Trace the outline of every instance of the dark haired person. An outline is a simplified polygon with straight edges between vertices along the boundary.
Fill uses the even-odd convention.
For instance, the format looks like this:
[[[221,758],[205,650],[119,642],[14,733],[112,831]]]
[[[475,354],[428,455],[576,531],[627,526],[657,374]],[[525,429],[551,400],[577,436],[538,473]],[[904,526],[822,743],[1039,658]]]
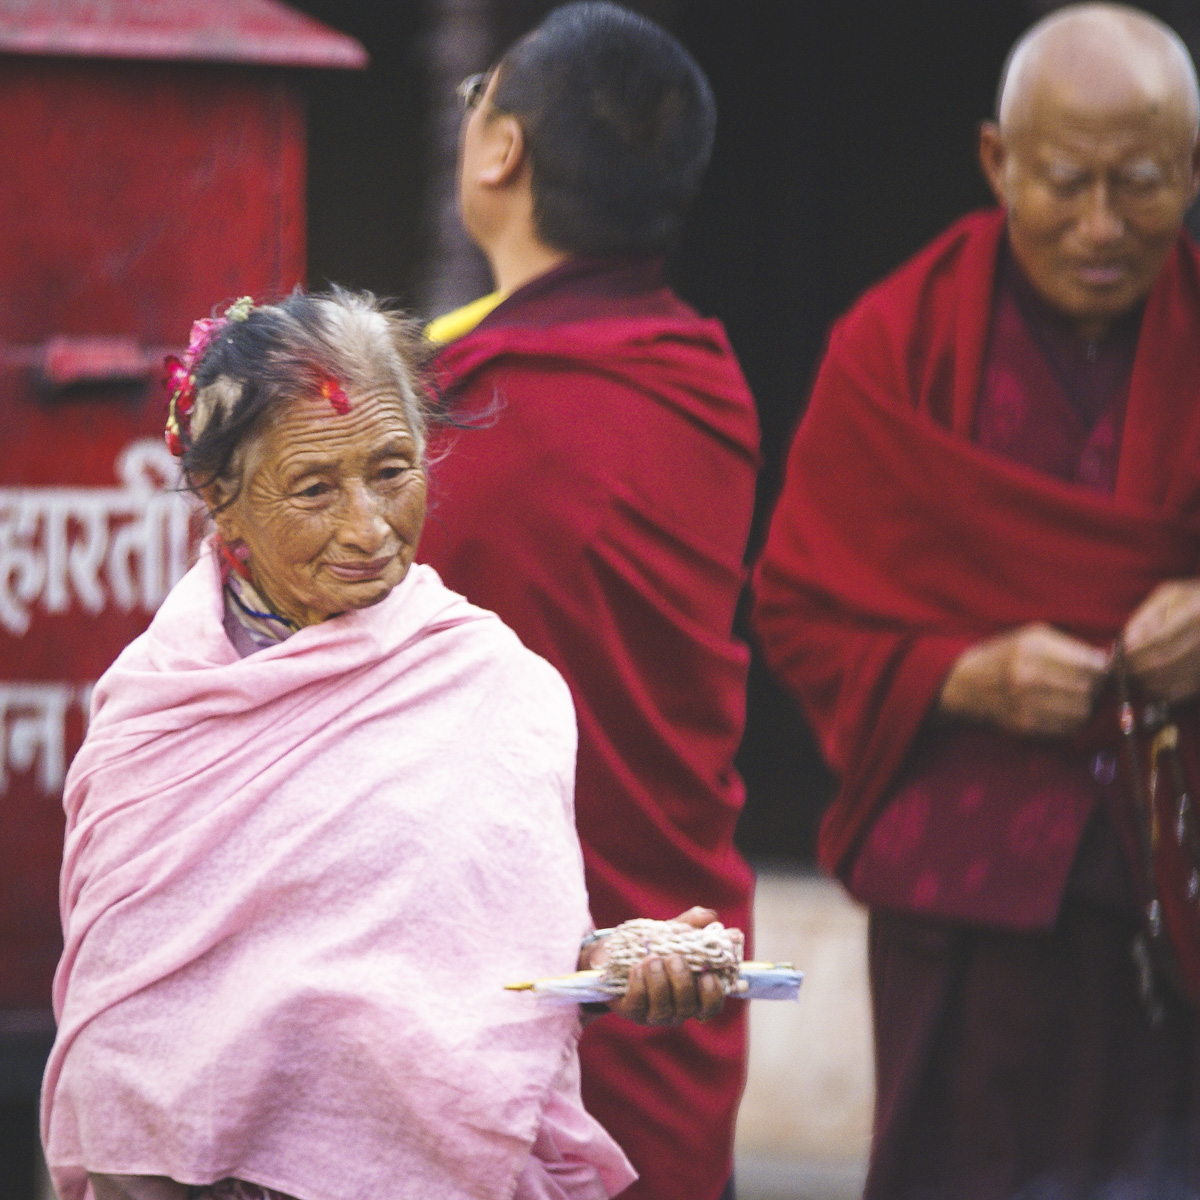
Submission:
[[[756,576],[757,622],[767,656],[805,706],[842,781],[822,829],[820,857],[871,910],[870,957],[877,1070],[877,1110],[867,1200],[992,1200],[1200,1195],[1200,1019],[1161,973],[1148,974],[1131,827],[1115,706],[1106,697],[1093,725],[1099,745],[1079,738],[1110,679],[1114,641],[1123,634],[1128,670],[1147,697],[1177,703],[1200,693],[1200,254],[1180,226],[1200,187],[1200,101],[1194,68],[1178,36],[1148,15],[1119,5],[1085,4],[1063,8],[1033,27],[1009,57],[996,119],[981,129],[981,163],[1001,208],[968,216],[862,298],[832,332]]]
[[[637,914],[669,916],[694,903],[710,906],[726,924],[748,927],[752,877],[732,842],[744,791],[732,764],[742,731],[747,654],[731,633],[755,486],[757,431],[754,404],[721,327],[685,306],[663,283],[663,261],[709,160],[715,109],[707,81],[686,51],[661,28],[612,4],[571,4],[556,10],[471,90],[460,150],[460,197],[466,227],[490,260],[499,292],[431,325],[430,336],[445,343],[437,364],[448,401],[464,414],[494,408],[494,421],[460,433],[434,469],[438,501],[425,530],[420,556],[470,600],[495,612],[566,677],[577,706],[580,734],[576,802],[593,917],[603,927]],[[584,1031],[582,1054],[585,1104],[621,1143],[642,1178],[626,1194],[644,1200],[718,1200],[730,1178],[733,1123],[744,1075],[744,1006],[731,1004],[718,1019],[683,1030],[621,1027],[606,1017]]]

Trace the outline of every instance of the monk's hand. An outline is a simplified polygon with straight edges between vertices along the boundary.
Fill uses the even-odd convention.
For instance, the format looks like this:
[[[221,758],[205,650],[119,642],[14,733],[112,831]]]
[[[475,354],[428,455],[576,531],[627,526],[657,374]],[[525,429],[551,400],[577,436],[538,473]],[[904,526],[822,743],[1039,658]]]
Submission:
[[[718,978],[710,972],[695,975],[679,955],[664,957],[650,956],[630,968],[626,994],[609,1002],[609,1010],[637,1023],[647,1025],[677,1025],[692,1017],[705,1021],[721,1011],[726,996]],[[701,907],[693,907],[673,919],[701,929],[719,918],[715,911]],[[599,969],[607,959],[602,939],[595,946],[588,965]]]
[[[1110,668],[1111,655],[1042,623],[1028,625],[978,643],[964,651],[949,671],[938,700],[938,711],[945,716],[988,724],[1005,731],[1027,736],[1069,736],[1085,726]]]
[[[1154,698],[1176,703],[1200,692],[1200,580],[1166,581],[1153,590],[1128,621],[1124,633],[1127,668],[1133,677]]]

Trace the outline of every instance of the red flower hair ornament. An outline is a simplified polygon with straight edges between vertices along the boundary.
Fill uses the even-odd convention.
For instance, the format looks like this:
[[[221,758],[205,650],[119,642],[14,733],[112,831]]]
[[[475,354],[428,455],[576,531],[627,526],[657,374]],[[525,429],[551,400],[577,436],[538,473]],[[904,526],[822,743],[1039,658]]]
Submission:
[[[211,344],[230,321],[245,321],[254,307],[252,296],[243,296],[227,308],[221,317],[197,320],[191,327],[189,342],[182,359],[169,354],[164,361],[167,373],[166,383],[169,399],[165,438],[169,450],[176,457],[182,457],[196,394],[194,371]]]

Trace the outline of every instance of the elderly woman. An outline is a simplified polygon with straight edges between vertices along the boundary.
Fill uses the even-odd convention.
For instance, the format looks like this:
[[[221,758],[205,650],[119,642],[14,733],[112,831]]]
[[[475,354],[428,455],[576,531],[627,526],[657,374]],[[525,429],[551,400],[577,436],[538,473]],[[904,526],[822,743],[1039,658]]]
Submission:
[[[409,329],[368,298],[337,291],[253,309],[245,300],[217,321],[197,322],[186,359],[173,365],[169,441],[217,526],[195,566],[97,685],[88,737],[69,773],[62,894],[65,948],[54,990],[60,1031],[47,1069],[42,1116],[47,1157],[61,1200],[287,1196],[308,1200],[428,1200],[435,1197],[603,1200],[634,1178],[622,1153],[579,1104],[575,1014],[502,990],[505,981],[574,971],[589,921],[571,809],[575,735],[571,700],[561,679],[492,615],[471,606],[413,560],[425,513],[424,413]],[[644,963],[622,1008],[654,1022],[716,1011],[721,990],[672,961]]]

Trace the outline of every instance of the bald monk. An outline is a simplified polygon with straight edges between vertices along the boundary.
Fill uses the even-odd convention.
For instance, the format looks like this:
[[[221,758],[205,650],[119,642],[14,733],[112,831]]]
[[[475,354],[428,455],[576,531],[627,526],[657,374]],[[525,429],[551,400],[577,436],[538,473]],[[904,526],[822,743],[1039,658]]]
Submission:
[[[1200,256],[1180,228],[1200,183],[1196,72],[1180,40],[1161,23],[1127,7],[1086,4],[1065,8],[1032,27],[1008,58],[995,122],[982,127],[979,157],[1000,209],[968,215],[869,293],[834,327],[755,577],[757,630],[769,661],[806,709],[842,785],[821,829],[819,857],[870,910],[870,962],[879,1086],[867,1200],[1200,1194],[1200,1022],[1147,956],[1112,703],[1093,743],[1081,736],[1110,680],[1113,641],[1123,633],[1130,672],[1151,697],[1185,702],[1200,689]]]
[[[432,324],[427,333],[444,344],[436,363],[444,393],[458,415],[492,414],[459,433],[433,469],[434,505],[422,536],[421,557],[470,600],[501,615],[526,645],[556,665],[571,687],[579,723],[576,811],[593,917],[603,927],[640,914],[668,918],[696,903],[708,906],[727,924],[748,928],[753,876],[732,840],[744,793],[734,762],[743,726],[748,651],[731,633],[755,491],[758,428],[753,400],[722,328],[685,305],[664,282],[664,261],[707,166],[716,119],[711,90],[695,60],[663,28],[614,4],[586,3],[558,7],[470,89],[460,145],[459,195],[465,226],[492,266],[498,291]],[[621,1145],[640,1174],[627,1200],[718,1200],[730,1186],[734,1123],[745,1071],[745,1006],[734,1002],[716,1019],[675,1029],[637,1027],[605,1016],[586,1028],[580,1045],[584,1103]]]

